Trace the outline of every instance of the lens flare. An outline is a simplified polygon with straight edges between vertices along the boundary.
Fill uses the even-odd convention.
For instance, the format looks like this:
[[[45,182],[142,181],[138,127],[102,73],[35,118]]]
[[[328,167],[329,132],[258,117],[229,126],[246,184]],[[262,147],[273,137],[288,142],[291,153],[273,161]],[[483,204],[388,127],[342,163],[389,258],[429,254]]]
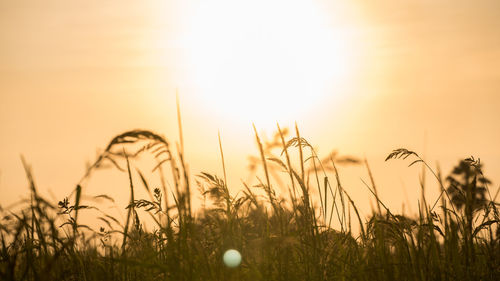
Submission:
[[[225,265],[230,268],[234,268],[240,265],[242,259],[241,255],[237,250],[231,249],[225,252],[223,256],[223,260]]]

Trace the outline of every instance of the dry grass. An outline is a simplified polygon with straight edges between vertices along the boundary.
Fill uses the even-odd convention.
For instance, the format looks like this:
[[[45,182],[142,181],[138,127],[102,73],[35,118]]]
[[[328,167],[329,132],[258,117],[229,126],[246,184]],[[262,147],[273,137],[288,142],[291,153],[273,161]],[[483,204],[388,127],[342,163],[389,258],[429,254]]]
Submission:
[[[254,162],[254,169],[261,169],[266,179],[255,186],[246,186],[238,196],[232,196],[227,185],[225,167],[223,177],[205,173],[191,179],[184,162],[182,143],[177,155],[173,153],[166,139],[153,132],[141,130],[126,132],[113,138],[103,153],[89,169],[70,197],[54,204],[39,194],[28,164],[23,160],[31,190],[29,200],[22,202],[20,212],[4,210],[0,228],[0,279],[7,280],[498,280],[500,276],[500,252],[498,204],[491,197],[478,205],[471,193],[485,180],[477,160],[471,158],[467,163],[475,173],[471,187],[463,190],[445,188],[443,181],[415,152],[404,149],[394,150],[386,159],[406,159],[412,165],[424,165],[435,177],[442,194],[432,205],[423,204],[417,217],[407,217],[391,212],[378,197],[377,191],[370,171],[371,185],[365,184],[377,201],[377,210],[368,218],[360,217],[357,207],[346,190],[342,186],[336,165],[344,162],[360,162],[355,158],[330,156],[321,160],[296,127],[294,137],[287,139],[287,131],[279,128],[274,143],[263,143],[256,131],[256,139],[260,154],[260,163]],[[83,204],[81,198],[83,182],[106,161],[126,172],[130,183],[130,197],[125,224],[105,213],[97,219],[104,225],[97,231],[78,222],[82,212],[96,207]],[[130,161],[142,153],[151,153],[157,162],[153,171],[162,178],[162,187],[149,187],[147,176],[131,169]],[[238,249],[243,255],[242,265],[235,269],[226,268],[222,262],[223,251],[230,248]],[[191,182],[195,179],[207,204],[195,213],[191,204]],[[141,184],[148,193],[148,198],[136,198],[133,176],[138,176]],[[452,192],[462,192],[463,206],[457,208]],[[281,189],[288,192],[277,194],[271,179],[277,175]],[[143,230],[146,216],[154,222],[151,232]],[[353,232],[353,221],[359,224],[359,231]],[[225,166],[222,146],[219,138],[222,162]],[[291,161],[294,153],[298,154],[298,162]],[[274,155],[271,148],[279,149],[280,155]],[[127,151],[130,145],[135,145],[135,152]]]

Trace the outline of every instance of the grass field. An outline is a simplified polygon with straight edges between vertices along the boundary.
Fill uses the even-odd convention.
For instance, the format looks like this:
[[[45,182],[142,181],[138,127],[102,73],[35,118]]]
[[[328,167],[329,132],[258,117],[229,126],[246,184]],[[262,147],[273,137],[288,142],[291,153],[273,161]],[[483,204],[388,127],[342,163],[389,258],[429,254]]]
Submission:
[[[80,222],[84,213],[97,207],[82,202],[82,184],[77,185],[73,193],[56,204],[39,194],[28,164],[23,161],[31,190],[29,198],[16,206],[16,211],[2,209],[0,229],[0,280],[371,280],[500,280],[500,241],[498,204],[489,192],[488,181],[482,173],[480,161],[472,158],[462,161],[451,176],[443,179],[439,172],[433,170],[413,151],[398,148],[388,155],[386,161],[403,161],[408,165],[422,165],[432,175],[441,191],[440,198],[420,199],[418,216],[410,217],[391,212],[378,197],[374,182],[366,183],[367,195],[376,199],[377,207],[369,217],[360,217],[356,204],[342,185],[335,166],[357,159],[320,159],[306,139],[302,138],[297,127],[292,138],[278,127],[274,148],[281,152],[276,156],[271,156],[265,143],[255,134],[260,153],[256,166],[262,175],[257,186],[245,186],[237,196],[232,196],[226,183],[226,173],[219,175],[204,173],[194,176],[189,175],[183,159],[182,139],[175,154],[166,138],[149,131],[130,131],[114,137],[83,179],[87,178],[104,163],[111,163],[128,174],[130,200],[126,210],[127,214],[125,222],[103,213],[97,219],[102,226],[96,230]],[[150,153],[158,163],[152,172],[162,177],[162,186],[150,186],[146,175],[131,168],[130,162],[141,153]],[[221,259],[227,249],[237,249],[243,256],[241,265],[235,268],[227,268]],[[199,189],[205,202],[201,207],[193,208],[192,198]],[[135,196],[139,189],[148,193],[146,199]],[[278,187],[273,178],[277,171],[282,175]],[[132,153],[124,148],[131,145],[139,147]],[[151,224],[146,231],[145,220]],[[101,194],[102,199],[113,199]],[[222,164],[224,159],[221,146]]]

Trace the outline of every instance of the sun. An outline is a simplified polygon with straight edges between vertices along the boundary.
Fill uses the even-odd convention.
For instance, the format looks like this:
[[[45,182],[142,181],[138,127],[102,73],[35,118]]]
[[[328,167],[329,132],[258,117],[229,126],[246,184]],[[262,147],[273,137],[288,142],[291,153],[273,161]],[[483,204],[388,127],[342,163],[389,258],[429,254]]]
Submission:
[[[184,53],[188,70],[188,80],[196,92],[198,99],[206,106],[229,118],[252,122],[273,122],[292,119],[310,111],[317,105],[335,95],[335,87],[343,82],[352,70],[354,63],[351,45],[341,30],[331,26],[328,15],[318,4],[311,0],[295,1],[280,1],[258,0],[249,1],[218,0],[214,1],[200,1],[187,18],[187,26],[183,37]]]

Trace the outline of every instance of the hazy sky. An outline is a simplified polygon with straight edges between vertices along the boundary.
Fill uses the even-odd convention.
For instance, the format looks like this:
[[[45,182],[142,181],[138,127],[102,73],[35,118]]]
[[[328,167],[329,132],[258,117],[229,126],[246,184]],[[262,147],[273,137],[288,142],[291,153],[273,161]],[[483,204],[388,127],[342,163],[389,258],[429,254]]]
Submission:
[[[19,155],[23,154],[33,167],[38,185],[43,192],[51,191],[58,199],[70,192],[85,170],[85,162],[94,160],[98,150],[103,149],[113,136],[126,130],[140,128],[158,131],[174,143],[178,138],[174,92],[179,91],[184,127],[186,156],[194,175],[203,170],[221,174],[217,138],[220,129],[231,183],[237,190],[241,185],[238,180],[246,178],[246,156],[257,153],[251,125],[253,120],[261,132],[271,133],[277,121],[284,127],[291,127],[296,120],[305,136],[325,156],[331,149],[369,159],[382,197],[396,209],[408,198],[413,202],[418,195],[418,168],[407,168],[404,162],[384,163],[384,158],[394,148],[405,147],[424,154],[433,166],[438,160],[445,175],[460,158],[473,155],[482,159],[486,173],[493,181],[492,190],[496,192],[500,179],[500,1],[295,1],[4,1],[0,1],[0,203],[3,207],[25,195],[28,190]],[[368,176],[363,168],[341,167],[347,186],[362,204],[368,202],[368,193],[359,180]],[[120,175],[125,181],[111,185],[106,180],[89,182],[89,188],[119,194],[127,179]],[[435,190],[429,190],[429,196],[435,199]]]

